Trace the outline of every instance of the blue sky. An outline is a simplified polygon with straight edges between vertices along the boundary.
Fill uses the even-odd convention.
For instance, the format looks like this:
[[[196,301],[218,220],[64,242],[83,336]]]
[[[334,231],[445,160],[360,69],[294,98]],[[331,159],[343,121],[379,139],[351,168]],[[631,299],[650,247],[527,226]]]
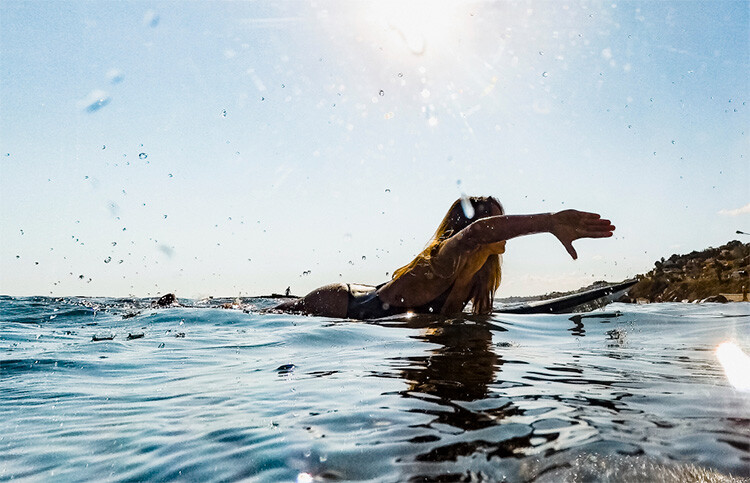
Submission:
[[[600,212],[618,226],[614,239],[578,241],[579,261],[572,261],[549,234],[510,241],[504,260],[504,280],[498,296],[532,294],[576,288],[596,280],[620,280],[649,270],[656,259],[741,239],[736,230],[750,231],[750,174],[748,164],[750,24],[747,1],[610,2],[320,2],[10,2],[0,5],[0,294],[147,296],[172,291],[183,297],[251,295],[291,289],[298,295],[329,282],[381,283],[419,252],[452,202],[462,193],[498,196],[509,213],[546,212],[569,208]]]

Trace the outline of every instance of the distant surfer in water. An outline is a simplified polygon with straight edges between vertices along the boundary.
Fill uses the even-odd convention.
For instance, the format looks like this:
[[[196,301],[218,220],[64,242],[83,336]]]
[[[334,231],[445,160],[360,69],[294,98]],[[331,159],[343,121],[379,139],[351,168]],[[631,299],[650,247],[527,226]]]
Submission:
[[[553,233],[574,259],[578,258],[572,242],[580,238],[604,238],[612,236],[614,227],[609,220],[602,219],[599,214],[569,210],[553,213],[526,215],[506,215],[502,206],[494,197],[471,197],[457,200],[452,205],[424,250],[409,264],[395,271],[391,281],[377,286],[338,283],[317,288],[302,298],[277,305],[274,310],[340,318],[371,319],[409,312],[442,314],[447,315],[461,313],[470,300],[473,314],[487,314],[492,312],[493,299],[501,279],[501,256],[505,251],[506,240],[536,233]]]

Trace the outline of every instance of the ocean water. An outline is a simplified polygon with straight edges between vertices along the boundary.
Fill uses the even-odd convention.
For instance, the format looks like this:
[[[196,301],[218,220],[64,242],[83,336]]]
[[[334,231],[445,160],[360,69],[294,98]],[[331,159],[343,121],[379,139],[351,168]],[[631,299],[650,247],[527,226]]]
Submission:
[[[148,300],[0,297],[0,480],[67,481],[175,480],[186,481],[707,481],[740,480],[750,477],[750,394],[733,387],[715,352],[721,342],[731,341],[750,354],[750,304],[655,304],[642,306],[614,304],[594,312],[575,315],[500,315],[446,320],[431,316],[401,317],[365,322],[258,312],[275,302],[265,299],[193,301],[186,307],[151,309]]]

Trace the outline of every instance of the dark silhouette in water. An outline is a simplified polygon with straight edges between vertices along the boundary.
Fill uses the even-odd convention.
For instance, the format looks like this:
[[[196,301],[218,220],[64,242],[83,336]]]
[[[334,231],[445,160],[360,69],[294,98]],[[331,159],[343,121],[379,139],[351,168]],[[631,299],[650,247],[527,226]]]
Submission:
[[[167,293],[160,298],[156,301],[151,304],[157,307],[167,307],[178,304],[177,297],[171,293]]]

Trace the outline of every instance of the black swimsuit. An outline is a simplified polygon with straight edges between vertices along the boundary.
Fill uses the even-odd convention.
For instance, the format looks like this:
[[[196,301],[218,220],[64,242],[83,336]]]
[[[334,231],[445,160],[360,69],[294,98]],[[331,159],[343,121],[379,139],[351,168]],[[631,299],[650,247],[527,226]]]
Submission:
[[[380,318],[403,313],[409,311],[417,313],[439,313],[453,287],[452,284],[447,290],[434,300],[424,305],[418,307],[396,306],[392,306],[380,300],[377,290],[385,284],[381,284],[376,287],[368,287],[367,290],[352,291],[351,285],[347,285],[349,292],[347,314],[347,318],[364,320]]]

